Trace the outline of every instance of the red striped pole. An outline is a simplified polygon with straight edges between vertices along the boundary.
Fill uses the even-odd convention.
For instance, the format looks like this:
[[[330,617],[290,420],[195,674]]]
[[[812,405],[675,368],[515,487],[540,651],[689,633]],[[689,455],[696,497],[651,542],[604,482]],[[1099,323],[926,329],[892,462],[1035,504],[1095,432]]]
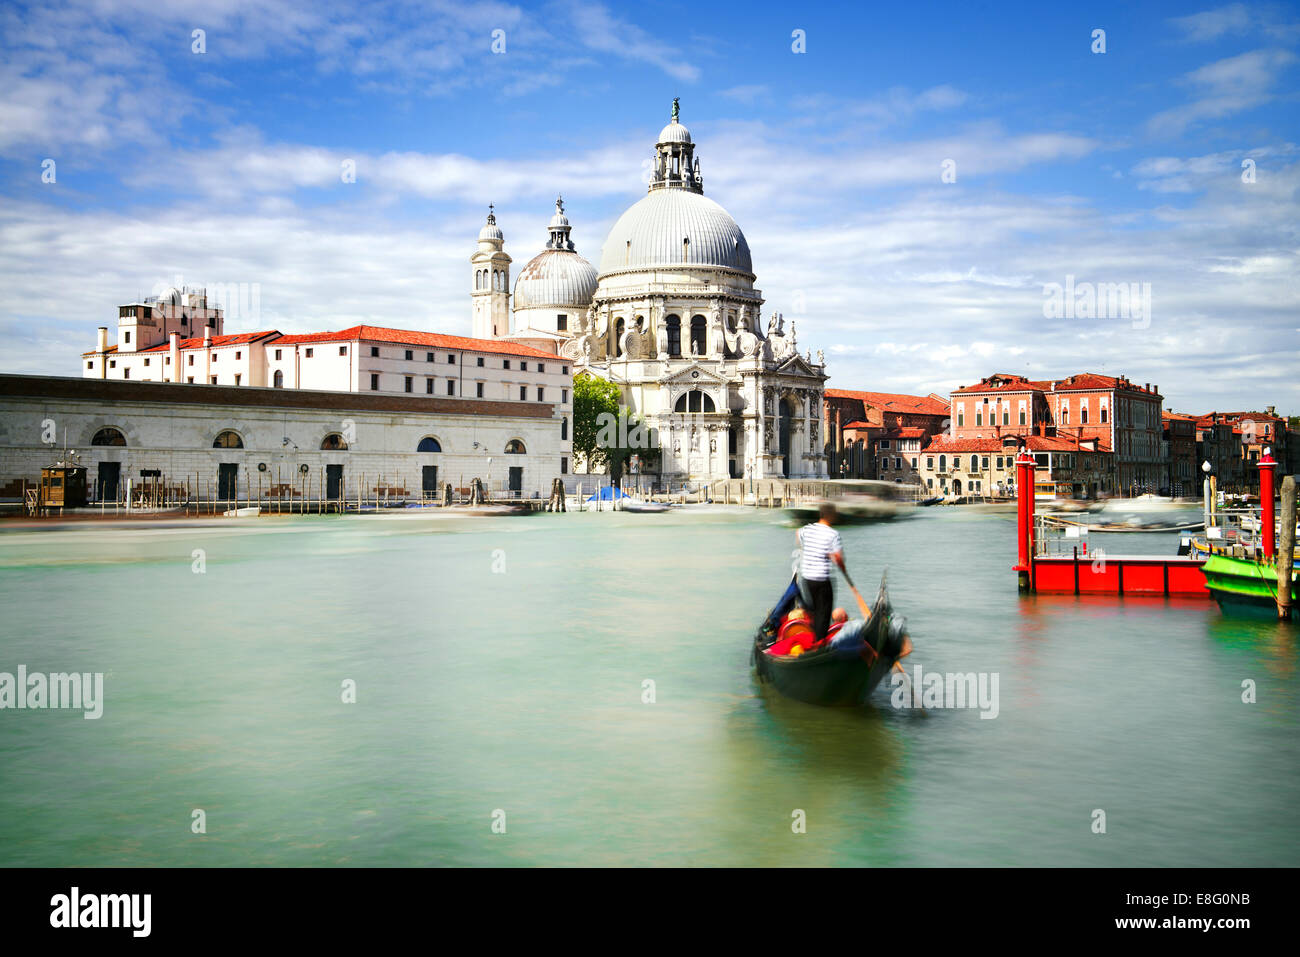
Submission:
[[[1260,534],[1263,540],[1263,555],[1266,560],[1272,560],[1275,555],[1275,541],[1276,533],[1274,500],[1275,492],[1275,471],[1277,463],[1271,456],[1271,449],[1265,448],[1258,464],[1259,470],[1259,482],[1261,502],[1261,511]]]
[[[1018,563],[1015,569],[1018,573],[1020,591],[1029,591],[1033,589],[1032,566],[1032,533],[1034,517],[1034,509],[1035,461],[1024,447],[1016,457],[1017,477],[1018,520],[1017,525],[1018,549]]]

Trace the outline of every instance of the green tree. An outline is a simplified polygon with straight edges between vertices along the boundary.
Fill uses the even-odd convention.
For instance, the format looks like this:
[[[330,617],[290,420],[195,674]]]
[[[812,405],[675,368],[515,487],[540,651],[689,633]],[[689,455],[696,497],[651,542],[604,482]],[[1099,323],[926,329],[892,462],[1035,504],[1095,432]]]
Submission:
[[[573,450],[576,456],[581,456],[588,471],[607,464],[605,449],[601,447],[600,438],[601,432],[602,416],[618,417],[620,394],[617,386],[606,380],[583,373],[574,378],[574,409]]]
[[[621,487],[621,479],[625,471],[630,470],[630,461],[633,455],[639,456],[641,471],[655,471],[660,457],[657,435],[647,427],[641,417],[632,413],[625,406],[618,410],[614,426],[606,430],[611,440],[604,447],[605,460],[613,484]]]

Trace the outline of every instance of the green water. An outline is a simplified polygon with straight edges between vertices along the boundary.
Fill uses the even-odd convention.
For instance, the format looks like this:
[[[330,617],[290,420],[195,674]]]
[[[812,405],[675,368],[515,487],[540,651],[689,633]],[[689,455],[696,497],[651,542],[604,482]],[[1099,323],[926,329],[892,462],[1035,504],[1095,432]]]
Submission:
[[[824,710],[782,699],[755,685],[747,666],[748,642],[757,620],[788,581],[793,534],[768,511],[689,511],[668,515],[576,514],[508,519],[310,518],[10,529],[0,533],[1,670],[105,672],[104,716],[95,722],[74,711],[0,710],[0,865],[1295,865],[1300,862],[1300,692],[1294,627],[1225,619],[1211,602],[1018,597],[1015,586],[1013,526],[1007,518],[942,509],[886,525],[842,529],[851,571],[863,587],[888,566],[895,609],[908,616],[919,663],[929,671],[998,672],[1000,714],[990,721],[974,710],[895,711],[883,686],[864,711]],[[1174,537],[1123,535],[1112,550],[1173,550]],[[206,812],[207,833],[191,833],[192,810]],[[1258,703],[1241,702],[1244,679],[1256,682]],[[1093,809],[1106,811],[1106,834],[1092,833]],[[341,701],[344,680],[357,682],[356,704]],[[805,812],[807,833],[792,833],[794,810]],[[492,833],[493,811],[505,811],[505,834]],[[205,551],[206,572],[192,571],[194,549]],[[654,681],[655,703],[642,703],[645,680]]]

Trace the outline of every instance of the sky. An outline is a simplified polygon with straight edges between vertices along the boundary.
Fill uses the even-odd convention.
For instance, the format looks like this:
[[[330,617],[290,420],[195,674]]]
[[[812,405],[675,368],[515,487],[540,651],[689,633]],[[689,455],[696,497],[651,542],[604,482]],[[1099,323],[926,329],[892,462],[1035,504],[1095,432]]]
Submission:
[[[542,249],[556,194],[563,194],[578,251],[594,263],[617,215],[642,196],[656,135],[680,96],[682,121],[692,132],[707,194],[728,210],[746,233],[765,308],[795,322],[800,350],[825,351],[831,387],[940,395],[999,371],[1046,379],[1089,370],[1157,384],[1174,411],[1300,410],[1300,13],[1297,3],[990,4],[986,3],[829,4],[669,2],[610,3],[286,2],[279,0],[59,0],[29,5],[0,1],[0,372],[76,375],[100,325],[116,326],[116,307],[179,282],[246,290],[225,331],[323,331],[363,323],[469,335],[470,254],[491,202],[517,268]],[[1057,287],[1085,300],[1088,288],[1121,283],[1139,295],[1063,312],[1050,304]]]

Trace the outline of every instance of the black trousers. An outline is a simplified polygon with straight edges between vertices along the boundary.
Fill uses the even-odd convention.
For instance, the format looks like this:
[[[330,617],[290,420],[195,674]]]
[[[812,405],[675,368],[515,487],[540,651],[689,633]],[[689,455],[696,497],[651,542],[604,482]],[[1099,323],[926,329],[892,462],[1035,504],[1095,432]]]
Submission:
[[[829,629],[834,603],[833,587],[830,579],[821,580],[801,579],[806,592],[804,599],[811,604],[810,610],[815,638],[819,640],[825,637]]]

